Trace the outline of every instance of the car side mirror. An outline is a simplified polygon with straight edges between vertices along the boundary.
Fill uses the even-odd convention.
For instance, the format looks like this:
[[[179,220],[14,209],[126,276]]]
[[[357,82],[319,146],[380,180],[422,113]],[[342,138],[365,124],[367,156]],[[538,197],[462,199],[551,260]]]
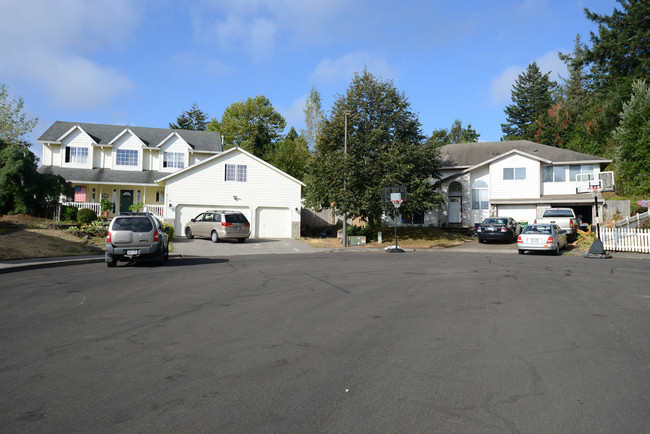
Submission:
[[[195,219],[193,218],[189,221],[194,222],[195,222]]]

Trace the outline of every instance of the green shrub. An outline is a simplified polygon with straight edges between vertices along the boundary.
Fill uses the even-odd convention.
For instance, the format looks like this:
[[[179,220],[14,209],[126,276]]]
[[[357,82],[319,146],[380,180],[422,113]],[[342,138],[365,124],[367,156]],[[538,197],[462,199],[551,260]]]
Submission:
[[[377,240],[377,229],[373,228],[368,225],[364,226],[352,226],[347,227],[347,236],[365,236],[367,241],[373,240]]]
[[[77,221],[84,224],[89,224],[94,221],[97,220],[97,214],[91,209],[87,208],[83,208],[78,211],[77,216]]]
[[[167,223],[163,223],[163,229],[168,235],[170,240],[173,240],[174,236],[174,229],[173,225]]]
[[[78,210],[76,207],[72,206],[65,206],[62,208],[61,219],[64,221],[71,221],[76,222],[77,220],[77,216]]]

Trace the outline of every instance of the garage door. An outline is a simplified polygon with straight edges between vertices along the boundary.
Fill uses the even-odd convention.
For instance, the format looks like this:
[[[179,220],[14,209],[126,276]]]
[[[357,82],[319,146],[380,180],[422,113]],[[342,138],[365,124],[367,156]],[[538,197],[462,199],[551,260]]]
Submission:
[[[174,227],[175,236],[184,236],[184,229],[186,224],[193,218],[194,218],[201,213],[210,210],[221,210],[223,209],[240,211],[246,216],[249,221],[251,220],[250,215],[250,208],[214,205],[188,205],[180,204],[176,206],[176,215]]]
[[[498,205],[497,215],[501,217],[511,217],[517,221],[526,221],[532,223],[536,217],[536,205]]]
[[[291,238],[291,221],[290,210],[285,208],[267,208],[263,207],[258,209],[256,215],[256,229],[257,237],[262,238]]]

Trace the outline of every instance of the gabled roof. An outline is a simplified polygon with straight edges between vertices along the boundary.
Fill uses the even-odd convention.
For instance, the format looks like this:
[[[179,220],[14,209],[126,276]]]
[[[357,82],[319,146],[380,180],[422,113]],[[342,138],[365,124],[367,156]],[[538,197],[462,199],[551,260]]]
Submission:
[[[172,173],[155,181],[158,183],[180,175],[187,171],[196,169],[196,168],[222,158],[232,153],[238,152],[251,158],[259,163],[280,174],[300,185],[304,187],[304,183],[265,161],[246,151],[238,147],[235,147],[193,165]]]
[[[184,141],[184,139],[180,136],[176,130],[172,130],[172,132],[166,137],[157,145],[155,146],[158,148],[162,147],[162,145],[173,137],[176,137]]]
[[[43,143],[61,143],[60,139],[77,126],[89,135],[97,145],[107,146],[127,129],[137,136],[144,144],[148,148],[154,149],[175,131],[195,151],[213,153],[222,152],[221,137],[218,132],[185,130],[128,126],[56,121],[36,141]]]
[[[501,158],[514,151],[521,155],[536,159],[547,164],[599,164],[605,166],[613,161],[604,158],[532,142],[522,141],[483,142],[473,143],[461,143],[451,144],[440,147],[441,169],[468,169]]]
[[[72,127],[63,134],[63,135],[55,142],[60,143],[69,135],[75,130],[78,130],[85,134],[89,136],[93,142],[93,144],[97,145],[97,144],[96,140],[85,131],[79,125],[75,125]]]
[[[143,148],[147,146],[144,143],[136,134],[132,132],[130,128],[125,128],[122,132],[112,139],[108,144],[109,146],[113,146],[116,141],[121,137],[126,134],[131,134],[135,136],[138,140]]]

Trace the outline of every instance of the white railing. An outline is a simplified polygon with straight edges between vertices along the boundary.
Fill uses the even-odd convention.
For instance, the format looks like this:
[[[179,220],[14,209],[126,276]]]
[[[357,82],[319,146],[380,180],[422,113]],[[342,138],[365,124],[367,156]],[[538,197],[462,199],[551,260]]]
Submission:
[[[605,250],[624,252],[629,252],[650,253],[650,229],[630,228],[600,228],[600,236]]]
[[[161,218],[165,217],[164,216],[164,206],[162,205],[148,205],[144,204],[146,210],[155,215]]]
[[[75,207],[79,209],[86,208],[92,209],[97,215],[101,214],[101,203],[77,202],[62,202],[61,205],[66,206],[70,206]],[[145,210],[146,210],[159,217],[162,218],[164,217],[164,205],[150,205],[144,204]]]
[[[70,206],[75,207],[79,209],[86,208],[92,209],[95,213],[99,215],[101,212],[101,208],[100,203],[78,202],[62,202],[61,205],[66,206]]]
[[[650,218],[650,212],[646,211],[645,213],[637,214],[631,217],[627,217],[624,219],[616,222],[616,227],[618,228],[622,227],[639,226],[644,219]]]

